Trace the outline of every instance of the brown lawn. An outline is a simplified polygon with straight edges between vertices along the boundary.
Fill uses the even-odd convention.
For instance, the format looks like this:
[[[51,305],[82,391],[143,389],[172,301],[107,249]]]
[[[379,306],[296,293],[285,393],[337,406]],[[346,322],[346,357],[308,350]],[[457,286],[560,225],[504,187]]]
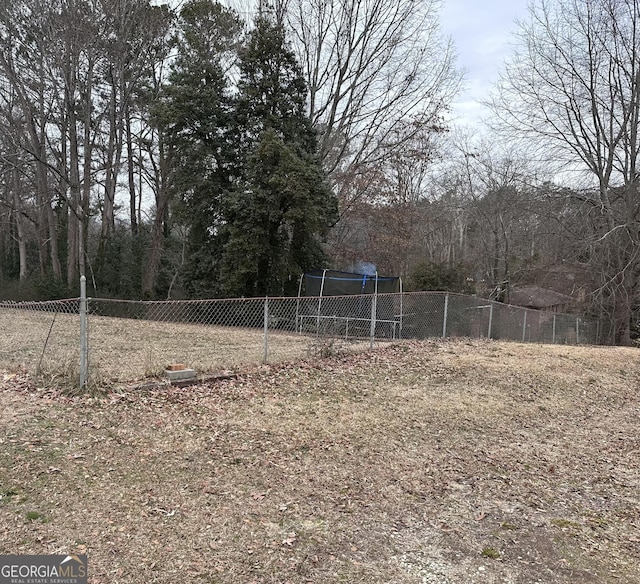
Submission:
[[[86,552],[92,584],[143,583],[435,583],[439,584],[640,583],[639,354],[635,349],[546,346],[483,341],[401,342],[370,352],[253,368],[236,379],[181,389],[139,390],[122,386],[80,397],[65,397],[50,388],[37,389],[18,371],[0,375],[0,554]]]

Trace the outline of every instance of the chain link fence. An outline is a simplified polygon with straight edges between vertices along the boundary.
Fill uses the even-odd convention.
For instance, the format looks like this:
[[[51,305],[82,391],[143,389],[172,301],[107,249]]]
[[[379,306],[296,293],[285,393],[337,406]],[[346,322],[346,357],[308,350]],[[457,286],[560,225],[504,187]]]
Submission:
[[[40,302],[0,302],[0,365],[9,375],[26,370],[30,373],[45,379],[61,377],[78,379],[79,373],[79,350],[81,338],[79,324],[79,299]]]
[[[599,344],[599,324],[576,316],[531,310],[456,294],[423,292],[416,293],[319,297],[166,301],[131,301],[88,298],[85,353],[88,357],[88,376],[95,384],[131,381],[160,375],[169,364],[182,363],[200,373],[236,369],[241,366],[270,362],[293,361],[304,357],[368,349],[379,343],[403,339],[424,339],[438,337],[488,338],[524,342],[576,344]],[[82,375],[80,362],[82,300],[73,299],[52,302],[0,303],[0,322],[5,333],[0,344],[0,365],[10,371],[20,369],[45,377]]]

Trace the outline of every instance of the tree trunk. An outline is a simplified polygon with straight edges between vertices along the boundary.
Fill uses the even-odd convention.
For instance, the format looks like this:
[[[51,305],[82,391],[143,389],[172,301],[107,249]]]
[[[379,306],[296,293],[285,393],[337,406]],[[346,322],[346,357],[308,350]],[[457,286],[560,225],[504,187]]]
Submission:
[[[116,104],[117,100],[115,81],[112,79],[111,88],[111,96],[109,106],[109,136],[105,162],[105,168],[106,172],[104,196],[102,214],[101,237],[101,246],[113,231],[114,225],[114,205],[117,177],[117,166],[116,153],[118,149],[117,144],[117,108]]]
[[[80,206],[80,157],[78,139],[78,126],[76,112],[75,94],[78,68],[77,56],[69,55],[69,62],[68,81],[66,90],[65,103],[68,117],[69,159],[69,175],[70,209],[67,240],[68,244],[67,283],[69,288],[73,289],[78,279],[78,266],[82,265],[81,242],[82,237],[80,224],[82,216]]]
[[[146,298],[151,298],[155,296],[155,290],[164,243],[166,217],[168,212],[169,196],[167,180],[168,167],[166,154],[162,137],[162,132],[158,132],[159,166],[155,171],[156,189],[156,214],[152,228],[150,248],[142,278],[142,295]]]
[[[14,186],[13,197],[13,202],[15,217],[16,233],[18,242],[19,260],[19,278],[21,282],[26,279],[28,273],[27,258],[27,249],[24,228],[24,218],[22,215],[22,206],[19,194],[21,190],[19,176],[17,167],[13,168],[13,182]]]
[[[129,104],[127,102],[125,110],[126,137],[127,147],[127,157],[128,179],[130,210],[130,215],[131,231],[134,238],[138,235],[138,227],[136,205],[136,194],[134,170],[134,160],[132,136],[131,125],[131,112]]]
[[[62,269],[59,254],[58,233],[57,220],[52,205],[51,195],[48,193],[47,198],[46,213],[46,217],[48,229],[48,240],[53,277],[58,281],[62,281]]]
[[[615,342],[616,345],[631,346],[631,330],[632,308],[632,303],[629,291],[625,289],[620,291],[619,297],[616,300],[616,307],[614,312],[615,332],[616,337]]]

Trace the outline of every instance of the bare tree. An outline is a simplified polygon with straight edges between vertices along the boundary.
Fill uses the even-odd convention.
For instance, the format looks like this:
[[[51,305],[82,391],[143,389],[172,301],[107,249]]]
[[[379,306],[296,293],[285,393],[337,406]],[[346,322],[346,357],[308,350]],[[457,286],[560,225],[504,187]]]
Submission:
[[[342,185],[342,218],[331,234],[329,242],[333,257],[344,267],[355,264],[364,258],[375,263],[382,271],[407,276],[418,262],[424,259],[424,235],[430,229],[434,209],[428,206],[429,186],[432,179],[433,165],[440,137],[431,126],[419,126],[417,121],[407,121],[399,125],[393,133],[393,141],[404,145],[400,148],[387,152],[377,165]]]
[[[446,109],[457,90],[461,76],[454,66],[454,55],[451,43],[441,36],[438,19],[439,0],[289,0],[287,7],[288,21],[308,85],[310,117],[320,133],[320,153],[326,167],[344,200],[360,196],[362,191],[353,191],[354,177],[363,175],[364,170],[377,164],[429,126],[439,128]],[[415,122],[413,133],[408,131],[410,121]],[[366,188],[366,182],[359,179],[356,183]]]
[[[0,125],[0,212],[2,231],[2,240],[0,244],[0,248],[6,257],[0,257],[0,266],[12,254],[10,249],[17,246],[18,256],[18,277],[21,282],[28,277],[28,260],[27,247],[29,226],[33,224],[34,207],[33,194],[33,178],[30,166],[24,161],[24,152],[20,149],[16,149],[15,141],[16,135],[9,137],[6,128]],[[0,279],[3,273],[0,267]]]
[[[137,99],[143,86],[146,93],[155,82],[154,76],[162,70],[161,63],[166,57],[170,47],[169,38],[171,14],[165,7],[151,7],[147,0],[112,0],[105,4],[105,13],[110,33],[101,43],[104,56],[103,76],[105,92],[108,96],[103,106],[106,129],[102,138],[104,154],[104,196],[102,202],[101,230],[97,258],[98,270],[105,259],[107,245],[115,230],[116,197],[119,191],[119,182],[123,169],[123,149],[126,156],[127,185],[129,190],[129,215],[132,233],[137,233],[136,201],[133,153],[133,140],[132,117],[140,103]],[[146,122],[141,115],[134,125],[140,126]],[[144,172],[141,161],[140,173]]]
[[[638,195],[638,156],[640,149],[638,126],[640,119],[640,2],[636,0],[544,0],[530,8],[530,18],[520,24],[517,50],[505,69],[492,105],[503,124],[517,135],[535,139],[543,152],[568,168],[585,171],[593,179],[593,189],[581,191],[575,195],[591,206],[601,220],[593,222],[594,229],[585,230],[592,238],[584,242],[591,255],[591,261],[602,277],[601,304],[614,322],[614,341],[623,344],[630,343],[630,325],[637,298],[640,269],[640,199]]]
[[[145,160],[135,160],[134,142],[141,141],[147,119],[140,111],[149,105],[141,103],[139,96],[158,61],[166,57],[168,31],[171,15],[169,8],[151,6],[148,0],[17,0],[0,6],[0,74],[5,90],[0,93],[0,129],[32,171],[34,200],[32,207],[38,241],[40,272],[42,276],[51,273],[58,282],[63,279],[63,262],[66,258],[66,283],[70,289],[76,286],[78,273],[84,274],[90,214],[100,213],[101,218],[97,251],[96,274],[106,261],[106,245],[115,229],[117,197],[124,192],[122,177],[127,176],[132,232],[137,230],[139,205],[136,199],[135,174],[142,180]],[[60,242],[67,252],[57,249]]]
[[[40,272],[43,277],[49,272],[60,281],[62,273],[58,247],[57,224],[52,206],[51,171],[47,154],[49,130],[54,107],[46,80],[48,75],[46,59],[40,49],[47,19],[42,17],[43,8],[38,0],[26,4],[7,4],[0,7],[0,73],[5,89],[0,94],[2,109],[3,126],[8,131],[6,135],[17,152],[26,153],[34,171],[35,215]]]

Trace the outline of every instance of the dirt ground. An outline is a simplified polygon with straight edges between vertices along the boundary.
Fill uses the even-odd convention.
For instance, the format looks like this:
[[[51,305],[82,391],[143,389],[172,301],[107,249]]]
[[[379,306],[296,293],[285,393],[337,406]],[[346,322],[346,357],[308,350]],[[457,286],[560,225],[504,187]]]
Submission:
[[[145,583],[372,583],[469,584],[640,583],[640,448],[639,423],[640,355],[636,349],[573,347],[477,341],[400,342],[371,352],[253,368],[234,379],[185,388],[141,389],[122,387],[79,397],[66,397],[49,388],[36,388],[20,373],[0,371],[0,554],[87,553],[92,584]]]

